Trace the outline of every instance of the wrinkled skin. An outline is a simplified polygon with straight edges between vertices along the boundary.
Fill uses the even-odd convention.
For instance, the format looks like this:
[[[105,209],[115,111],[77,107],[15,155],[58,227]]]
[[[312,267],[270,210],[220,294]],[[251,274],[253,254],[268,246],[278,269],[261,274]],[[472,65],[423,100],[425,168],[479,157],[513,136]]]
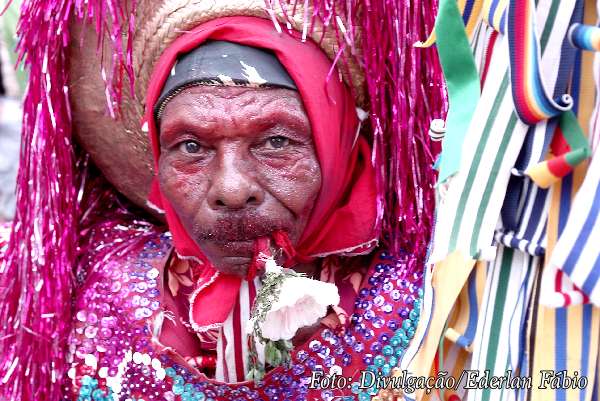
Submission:
[[[162,191],[174,208],[186,230],[218,270],[230,274],[245,274],[251,259],[256,238],[268,235],[277,228],[286,231],[295,246],[309,218],[321,185],[321,173],[312,140],[310,124],[297,93],[286,89],[263,89],[232,87],[197,86],[185,90],[168,102],[159,122],[161,155],[159,162],[159,178]]]

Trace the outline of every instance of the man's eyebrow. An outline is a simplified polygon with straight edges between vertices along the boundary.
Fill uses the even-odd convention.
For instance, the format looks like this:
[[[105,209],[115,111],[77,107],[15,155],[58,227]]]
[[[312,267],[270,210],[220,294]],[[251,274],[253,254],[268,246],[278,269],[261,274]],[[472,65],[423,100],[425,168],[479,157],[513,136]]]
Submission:
[[[195,135],[209,134],[215,131],[212,123],[207,123],[205,119],[202,123],[199,119],[194,119],[178,117],[169,118],[169,122],[161,123],[159,129],[159,135],[161,139],[168,140],[175,136],[177,136],[185,133]]]
[[[266,130],[278,126],[300,131],[307,133],[311,133],[310,121],[305,117],[297,113],[282,109],[261,112],[263,113],[255,115],[251,118],[255,124],[260,125],[260,129]],[[214,132],[215,128],[215,122],[187,115],[176,115],[168,119],[168,121],[161,121],[159,127],[160,131],[160,135],[166,134],[167,135],[176,133],[187,132],[191,134],[210,134]]]
[[[276,123],[270,126],[284,126],[296,130],[301,130],[310,133],[311,127],[309,119],[305,116],[300,115],[300,113],[295,112],[291,112],[287,110],[283,109],[276,109],[269,112],[269,113],[260,117],[270,121],[272,117],[278,118]]]

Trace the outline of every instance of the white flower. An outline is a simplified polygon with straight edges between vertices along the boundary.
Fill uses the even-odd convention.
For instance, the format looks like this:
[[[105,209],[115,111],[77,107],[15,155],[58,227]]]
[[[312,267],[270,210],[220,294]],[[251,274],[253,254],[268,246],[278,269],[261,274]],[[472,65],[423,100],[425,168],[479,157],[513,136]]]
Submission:
[[[286,277],[281,286],[281,291],[279,297],[270,307],[263,322],[259,323],[264,338],[274,341],[292,339],[299,328],[311,325],[326,315],[328,306],[332,305],[337,306],[340,300],[337,287],[333,284],[319,281],[300,276]]]

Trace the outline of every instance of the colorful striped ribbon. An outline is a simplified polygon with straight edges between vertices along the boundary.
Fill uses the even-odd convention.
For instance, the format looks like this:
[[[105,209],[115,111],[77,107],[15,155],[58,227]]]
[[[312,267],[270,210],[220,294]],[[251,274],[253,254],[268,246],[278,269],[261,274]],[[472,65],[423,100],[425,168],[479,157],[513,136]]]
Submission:
[[[510,53],[510,70],[513,96],[516,110],[521,120],[527,124],[532,125],[555,116],[571,108],[573,102],[571,96],[566,94],[555,100],[549,96],[540,71],[540,48],[535,26],[535,6],[532,0],[514,0],[509,3],[508,12],[508,37]]]
[[[555,156],[527,169],[525,173],[538,185],[542,188],[548,188],[554,183],[571,172],[573,168],[591,155],[591,150],[576,117],[571,110],[560,115],[560,121],[551,145],[551,152]]]
[[[575,47],[579,49],[593,51],[600,51],[600,27],[576,23],[571,26],[568,35],[570,43]]]

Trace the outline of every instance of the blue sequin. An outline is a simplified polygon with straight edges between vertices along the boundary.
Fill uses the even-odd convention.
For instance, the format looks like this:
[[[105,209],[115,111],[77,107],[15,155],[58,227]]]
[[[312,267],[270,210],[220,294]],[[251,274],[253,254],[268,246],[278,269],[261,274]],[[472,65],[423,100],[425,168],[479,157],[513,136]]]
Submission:
[[[385,359],[383,356],[379,355],[377,355],[374,359],[374,360],[373,364],[377,367],[382,367],[385,363]]]

